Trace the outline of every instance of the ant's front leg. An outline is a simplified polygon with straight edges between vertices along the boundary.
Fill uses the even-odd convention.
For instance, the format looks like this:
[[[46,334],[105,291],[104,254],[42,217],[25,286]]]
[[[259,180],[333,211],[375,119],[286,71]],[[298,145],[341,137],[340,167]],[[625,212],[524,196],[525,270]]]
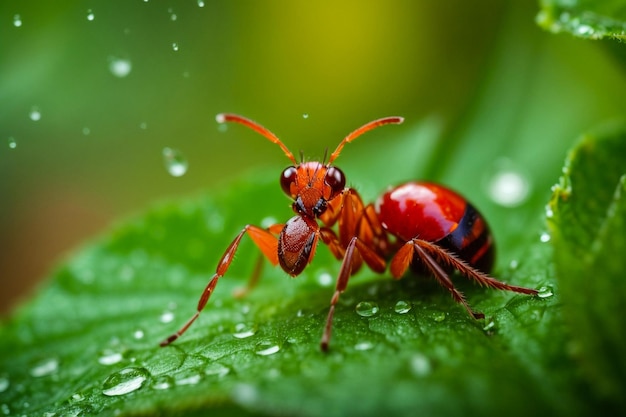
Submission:
[[[230,244],[223,255],[219,262],[214,275],[205,288],[198,302],[196,311],[190,319],[176,332],[161,342],[160,346],[166,346],[170,344],[180,337],[192,324],[196,320],[207,303],[216,286],[218,281],[227,271],[238,248],[244,234],[248,234],[255,244],[261,251],[264,256],[274,265],[278,264],[278,238],[271,233],[280,225],[271,226],[268,230],[252,225],[246,225]],[[253,275],[251,281],[252,287],[258,280],[258,276]]]

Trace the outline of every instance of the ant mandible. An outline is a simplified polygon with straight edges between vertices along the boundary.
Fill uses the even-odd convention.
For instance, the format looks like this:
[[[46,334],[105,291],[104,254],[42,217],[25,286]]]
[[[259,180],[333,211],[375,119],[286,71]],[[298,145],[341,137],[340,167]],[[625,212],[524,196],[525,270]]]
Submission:
[[[219,262],[215,273],[200,297],[195,314],[175,333],[159,344],[164,347],[179,338],[199,316],[206,305],[219,280],[227,271],[243,236],[247,234],[271,264],[279,266],[292,277],[299,275],[312,260],[320,240],[327,245],[334,256],[342,262],[320,344],[322,351],[327,351],[331,336],[333,315],[341,293],[346,289],[350,276],[357,272],[363,262],[376,273],[384,273],[389,262],[390,273],[395,280],[401,278],[410,266],[430,272],[443,287],[476,319],[485,318],[483,313],[473,311],[460,291],[456,289],[449,276],[449,271],[454,270],[482,285],[497,289],[532,295],[537,295],[537,290],[507,284],[487,275],[493,265],[494,245],[487,223],[479,212],[459,194],[441,185],[427,182],[408,182],[389,189],[374,203],[365,205],[356,190],[347,187],[344,173],[333,164],[345,145],[367,132],[382,125],[403,123],[403,117],[387,117],[372,121],[355,130],[343,139],[326,162],[311,161],[298,163],[295,157],[276,135],[255,122],[236,114],[217,114],[216,120],[220,123],[229,122],[239,123],[257,132],[280,147],[293,164],[281,172],[280,183],[283,191],[293,200],[292,207],[296,215],[283,224],[275,224],[266,229],[252,225],[246,225],[228,247]],[[257,268],[240,296],[256,285],[259,273]]]

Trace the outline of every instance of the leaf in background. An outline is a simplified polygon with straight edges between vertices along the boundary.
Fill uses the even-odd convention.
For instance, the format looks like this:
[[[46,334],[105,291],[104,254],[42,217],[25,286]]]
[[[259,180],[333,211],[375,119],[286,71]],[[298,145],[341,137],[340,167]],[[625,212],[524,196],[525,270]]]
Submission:
[[[626,361],[624,355],[626,344],[623,321],[626,313],[626,280],[624,276],[624,256],[626,248],[626,131],[623,126],[613,126],[585,135],[569,155],[559,184],[554,187],[554,192],[550,205],[552,215],[549,222],[556,252],[556,267],[563,298],[567,300],[565,312],[575,343],[575,348],[593,390],[604,400],[618,409],[624,410],[625,403],[623,394],[626,390]]]
[[[537,23],[545,29],[555,33],[566,32],[578,37],[590,39],[602,39],[607,38],[621,40],[626,40],[626,8],[622,0],[610,0],[606,1],[594,0],[579,0],[575,1],[563,0],[541,0],[542,9],[537,18]]]

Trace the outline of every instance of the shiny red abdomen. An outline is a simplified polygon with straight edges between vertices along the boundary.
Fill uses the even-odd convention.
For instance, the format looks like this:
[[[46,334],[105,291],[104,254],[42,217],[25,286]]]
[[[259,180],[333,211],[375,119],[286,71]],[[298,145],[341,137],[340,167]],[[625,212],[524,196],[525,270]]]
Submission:
[[[376,203],[376,209],[380,221],[388,232],[405,241],[415,238],[419,238],[431,242],[435,242],[448,235],[457,227],[465,212],[467,202],[462,196],[446,188],[436,184],[424,182],[409,182],[393,188],[381,196]]]

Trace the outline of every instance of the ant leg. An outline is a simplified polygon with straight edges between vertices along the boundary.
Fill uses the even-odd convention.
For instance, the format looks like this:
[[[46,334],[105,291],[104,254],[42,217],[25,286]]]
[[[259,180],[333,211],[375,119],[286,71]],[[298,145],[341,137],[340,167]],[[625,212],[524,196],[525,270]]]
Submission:
[[[384,259],[366,245],[355,236],[350,241],[346,248],[344,257],[337,280],[335,291],[331,299],[330,306],[323,335],[320,344],[320,349],[327,353],[332,331],[332,324],[335,307],[339,299],[341,293],[346,289],[349,278],[352,274],[353,264],[356,258],[355,247],[367,265],[373,270],[380,273],[385,271],[386,263]]]
[[[418,239],[414,239],[405,243],[396,254],[391,261],[390,270],[395,279],[399,279],[406,271],[416,254],[424,264],[441,285],[449,291],[455,301],[463,305],[470,315],[476,319],[483,319],[485,314],[478,312],[474,312],[469,305],[461,292],[457,290],[444,269],[417,243],[422,241]]]
[[[474,268],[460,258],[435,244],[422,240],[414,239],[413,242],[436,257],[439,261],[457,270],[463,275],[472,279],[479,284],[492,288],[497,289],[532,295],[537,295],[538,291],[534,289],[511,285],[502,282]]]
[[[198,302],[196,311],[188,321],[175,333],[171,335],[160,343],[161,347],[169,345],[181,336],[193,323],[197,319],[207,303],[216,286],[218,281],[227,271],[244,234],[248,234],[267,259],[275,265],[278,263],[278,259],[277,248],[278,242],[277,238],[268,231],[257,226],[247,225],[235,238],[228,247],[219,262],[214,275],[205,288]]]
[[[236,298],[243,298],[256,287],[260,279],[263,266],[263,262],[264,254],[260,254],[256,262],[252,273],[248,282],[245,286],[234,289],[233,296]],[[267,228],[266,230],[274,235],[278,235],[284,226],[283,224],[276,224]],[[274,248],[269,248],[272,250]]]

